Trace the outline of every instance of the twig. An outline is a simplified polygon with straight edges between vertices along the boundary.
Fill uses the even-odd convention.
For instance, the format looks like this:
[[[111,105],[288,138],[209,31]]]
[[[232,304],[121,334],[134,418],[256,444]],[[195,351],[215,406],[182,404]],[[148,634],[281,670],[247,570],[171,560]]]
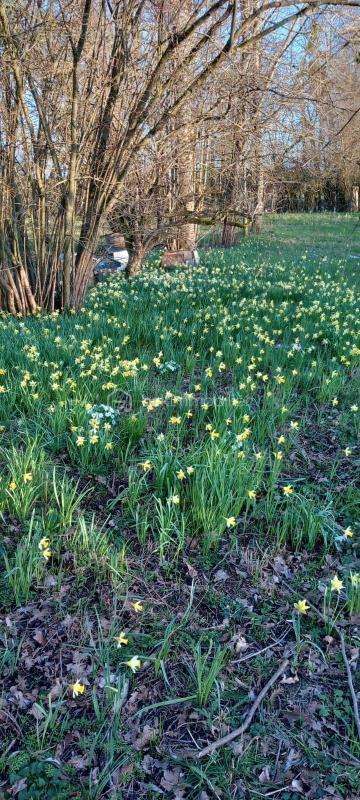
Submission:
[[[260,692],[250,709],[244,721],[241,726],[223,737],[210,744],[195,755],[198,759],[211,754],[217,749],[229,743],[244,733],[249,726],[257,710],[263,699],[272,686],[285,671],[289,664],[289,660],[285,659]]]
[[[284,639],[288,635],[290,628],[285,631],[282,637],[263,648],[257,651],[247,654],[241,658],[237,660],[231,662],[232,665],[237,665],[243,662],[251,659],[256,657],[261,654],[269,650],[274,648],[281,643]]]
[[[355,720],[359,739],[360,741],[360,724],[359,709],[356,694],[354,687],[350,665],[346,653],[344,633],[341,630],[340,635],[341,651],[346,670],[349,687],[352,699]]]
[[[9,722],[16,731],[19,737],[22,737],[22,732],[17,722],[13,716],[3,708],[0,708],[0,716],[3,716],[8,719]]]

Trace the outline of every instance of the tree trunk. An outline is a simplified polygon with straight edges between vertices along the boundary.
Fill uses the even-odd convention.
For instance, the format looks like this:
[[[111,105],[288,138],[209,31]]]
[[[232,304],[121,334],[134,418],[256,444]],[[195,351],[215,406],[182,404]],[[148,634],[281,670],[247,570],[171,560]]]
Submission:
[[[21,267],[16,270],[1,268],[0,279],[0,305],[12,314],[23,316],[34,313],[38,310],[35,298],[30,286],[27,275],[24,269]]]
[[[351,210],[357,212],[360,210],[360,187],[356,185],[352,187],[352,193]]]
[[[254,216],[252,228],[255,233],[260,233],[262,226],[262,220],[264,209],[264,173],[262,164],[261,159],[261,152],[260,150],[258,168],[259,166],[258,176],[257,197],[257,201]]]
[[[228,223],[227,219],[224,220],[222,231],[222,237],[221,242],[222,246],[226,248],[234,246],[236,233],[236,229],[232,225]]]
[[[146,254],[146,249],[141,245],[135,245],[129,252],[129,259],[128,264],[126,268],[126,277],[130,278],[134,277],[140,274],[143,260]]]

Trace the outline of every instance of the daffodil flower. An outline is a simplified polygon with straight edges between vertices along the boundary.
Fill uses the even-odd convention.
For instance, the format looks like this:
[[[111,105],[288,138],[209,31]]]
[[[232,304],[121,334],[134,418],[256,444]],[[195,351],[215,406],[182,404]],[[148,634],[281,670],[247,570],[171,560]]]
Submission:
[[[39,542],[38,546],[40,550],[48,548],[50,544],[50,541],[48,537],[43,537]]]
[[[294,603],[294,609],[299,612],[298,613],[306,615],[307,613],[310,608],[305,598]]]
[[[118,636],[115,636],[115,640],[117,643],[117,648],[120,649],[122,645],[127,645],[129,640],[128,639],[126,636],[125,632],[121,632]]]
[[[132,602],[131,605],[133,609],[136,613],[142,612],[143,610],[143,605],[141,601],[139,600]]]
[[[133,656],[131,659],[125,662],[126,666],[128,666],[132,671],[134,674],[141,666],[141,662],[138,656]]]
[[[331,580],[330,585],[331,591],[336,591],[339,593],[344,586],[343,582],[339,579],[337,575],[335,575]]]
[[[76,681],[76,682],[70,685],[70,690],[71,688],[73,698],[75,698],[79,695],[80,695],[84,694],[85,690],[85,685],[78,681]]]
[[[288,496],[294,493],[294,489],[292,485],[288,484],[290,485],[285,485],[282,489],[284,495],[287,496]]]

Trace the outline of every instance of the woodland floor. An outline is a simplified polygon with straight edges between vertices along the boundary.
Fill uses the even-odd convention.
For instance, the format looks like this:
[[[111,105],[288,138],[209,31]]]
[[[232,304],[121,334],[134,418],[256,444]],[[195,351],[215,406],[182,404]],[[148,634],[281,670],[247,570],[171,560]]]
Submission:
[[[93,289],[81,313],[22,319],[0,317],[0,468],[0,606],[0,797],[22,800],[102,799],[235,800],[277,796],[285,800],[356,800],[359,796],[360,750],[350,683],[357,689],[360,614],[359,525],[360,226],[355,215],[299,215],[268,217],[263,234],[228,251],[204,249],[196,270],[161,272],[156,257],[140,277],[128,284],[121,275]],[[243,723],[257,696],[285,659],[287,664],[262,701],[243,735],[201,759],[198,752]],[[338,635],[343,635],[351,677],[349,683]]]

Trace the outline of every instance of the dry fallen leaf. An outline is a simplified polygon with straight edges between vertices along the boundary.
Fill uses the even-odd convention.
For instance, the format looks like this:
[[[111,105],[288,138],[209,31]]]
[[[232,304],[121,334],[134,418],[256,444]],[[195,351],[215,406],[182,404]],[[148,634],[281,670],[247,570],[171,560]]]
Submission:
[[[158,730],[148,725],[145,725],[143,730],[135,740],[133,744],[134,748],[138,751],[140,751],[146,747],[154,737]]]
[[[281,682],[284,684],[288,684],[290,685],[299,682],[299,678],[297,674],[296,675],[287,677],[285,676],[283,677]]]
[[[189,563],[185,560],[184,559],[184,563],[187,569],[189,576],[194,579],[198,577],[198,573],[196,569]]]
[[[293,779],[291,783],[291,788],[292,790],[300,793],[303,794],[303,787],[300,781],[296,779]]]
[[[219,569],[215,574],[214,576],[214,580],[218,582],[219,581],[225,581],[227,580],[229,576],[227,572],[223,570]]]
[[[181,772],[179,768],[174,770],[166,769],[164,771],[163,776],[160,782],[161,786],[167,791],[171,791],[172,790],[179,785],[180,780]]]
[[[266,783],[270,781],[270,770],[269,766],[265,766],[261,772],[259,776],[259,782],[262,784]]]

